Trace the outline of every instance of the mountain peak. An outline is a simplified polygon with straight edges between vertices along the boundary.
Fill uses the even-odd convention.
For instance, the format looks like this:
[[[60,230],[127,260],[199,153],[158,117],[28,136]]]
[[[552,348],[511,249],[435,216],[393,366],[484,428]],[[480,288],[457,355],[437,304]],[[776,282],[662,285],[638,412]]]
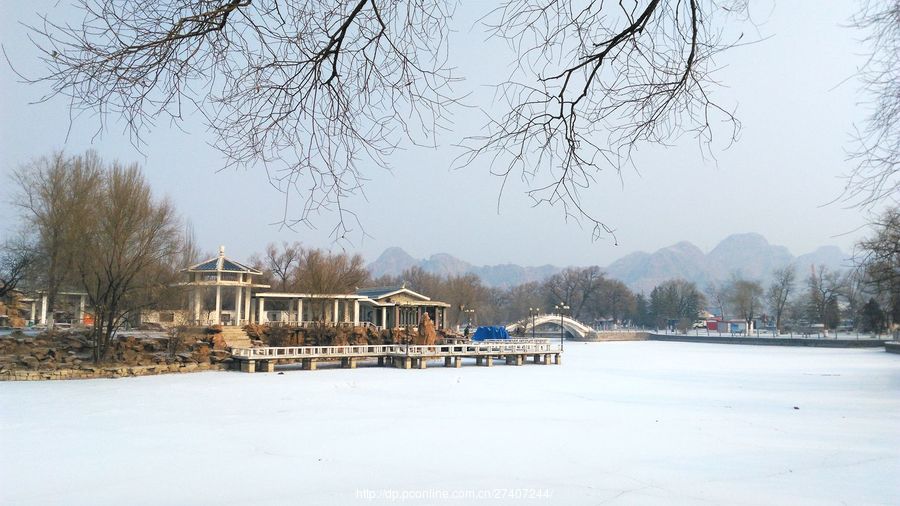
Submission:
[[[751,247],[766,247],[771,246],[769,242],[763,235],[756,233],[751,232],[747,233],[743,233],[731,234],[718,243],[714,250],[720,248]]]
[[[368,268],[372,276],[376,278],[386,274],[395,275],[418,264],[418,261],[401,248],[395,246],[387,248],[374,262],[369,264]]]

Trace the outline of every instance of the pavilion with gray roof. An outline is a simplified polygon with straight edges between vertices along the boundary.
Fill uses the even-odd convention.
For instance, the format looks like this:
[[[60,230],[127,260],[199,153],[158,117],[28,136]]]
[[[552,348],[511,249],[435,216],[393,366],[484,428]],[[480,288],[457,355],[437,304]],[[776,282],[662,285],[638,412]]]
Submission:
[[[224,246],[220,246],[218,256],[181,270],[188,275],[188,281],[181,284],[190,288],[190,322],[200,325],[241,325],[250,321],[252,289],[257,288],[269,288],[269,285],[254,283],[254,276],[261,276],[263,272],[226,257]],[[223,289],[234,289],[234,298],[230,311],[223,313]],[[208,289],[215,287],[215,305],[211,312],[205,311],[204,300]]]

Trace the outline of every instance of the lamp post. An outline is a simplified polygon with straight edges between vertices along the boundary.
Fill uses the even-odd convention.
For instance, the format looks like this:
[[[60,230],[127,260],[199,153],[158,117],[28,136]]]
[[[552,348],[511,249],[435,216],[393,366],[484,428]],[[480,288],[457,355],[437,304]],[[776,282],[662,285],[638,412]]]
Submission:
[[[463,312],[467,314],[468,321],[468,325],[471,326],[473,319],[473,315],[477,312],[473,309],[467,309]]]
[[[538,308],[529,308],[529,315],[531,316],[532,320],[532,337],[534,340],[535,336],[535,322],[536,316],[540,313],[540,309]]]
[[[562,352],[564,348],[564,340],[565,330],[563,324],[563,312],[570,309],[570,307],[561,302],[554,307],[558,312],[560,316],[560,327],[561,331],[560,338],[560,351]]]

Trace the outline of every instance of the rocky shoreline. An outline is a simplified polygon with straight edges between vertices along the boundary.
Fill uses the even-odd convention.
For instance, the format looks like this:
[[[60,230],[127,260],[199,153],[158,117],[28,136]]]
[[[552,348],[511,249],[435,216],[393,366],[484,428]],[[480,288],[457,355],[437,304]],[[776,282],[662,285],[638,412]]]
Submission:
[[[0,338],[0,381],[112,378],[212,370],[226,370],[230,368],[232,360],[221,339],[199,333],[170,337],[126,337],[115,340],[105,360],[98,364],[94,362],[88,337],[80,333],[68,332],[64,333],[46,333],[36,336],[12,335]]]

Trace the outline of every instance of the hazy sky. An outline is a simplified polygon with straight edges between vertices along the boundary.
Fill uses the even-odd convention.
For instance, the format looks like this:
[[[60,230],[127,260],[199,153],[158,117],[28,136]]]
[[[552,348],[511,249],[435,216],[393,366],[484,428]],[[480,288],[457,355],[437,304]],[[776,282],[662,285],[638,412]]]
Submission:
[[[770,1],[752,2],[756,27],[746,25],[747,39],[768,38],[755,44],[731,50],[716,61],[723,68],[715,75],[726,87],[714,91],[720,103],[735,107],[743,127],[738,144],[705,159],[691,138],[672,148],[646,150],[637,155],[638,170],[624,173],[621,180],[612,172],[602,175],[590,198],[592,207],[617,230],[618,247],[609,239],[592,242],[590,230],[564,221],[560,208],[532,208],[520,185],[514,183],[505,191],[497,214],[498,179],[491,176],[484,160],[457,172],[449,169],[456,152],[451,145],[466,135],[477,134],[484,120],[475,110],[460,110],[455,116],[455,130],[441,137],[438,149],[413,148],[394,154],[391,173],[375,167],[367,170],[366,198],[357,198],[349,206],[361,215],[368,236],[346,247],[373,259],[388,246],[401,246],[417,258],[443,251],[477,264],[513,262],[518,264],[603,265],[636,250],[650,251],[687,239],[707,251],[731,232],[756,232],[800,255],[824,244],[837,244],[847,251],[860,236],[865,217],[859,210],[827,204],[841,193],[851,129],[865,117],[855,73],[866,57],[859,32],[846,27],[858,1]],[[314,229],[287,230],[278,226],[284,207],[283,197],[270,186],[263,170],[219,172],[224,159],[207,144],[212,139],[199,121],[188,121],[183,132],[162,121],[146,139],[143,154],[132,146],[121,123],[114,123],[96,140],[97,118],[79,117],[69,131],[68,107],[63,99],[29,106],[47,90],[19,83],[4,61],[0,65],[0,197],[4,201],[0,229],[9,229],[14,222],[9,205],[9,169],[58,148],[74,153],[93,147],[105,158],[140,162],[156,191],[171,197],[183,215],[191,219],[202,245],[211,252],[221,243],[238,259],[263,249],[267,241],[298,240],[310,246],[340,249],[329,236],[334,217],[323,216]],[[494,2],[466,2],[458,8],[450,55],[465,80],[455,88],[461,93],[474,92],[471,101],[490,108],[490,90],[483,85],[499,82],[508,73],[511,57],[501,44],[488,43],[474,20],[488,11]],[[68,2],[55,0],[1,1],[0,41],[16,68],[27,73],[38,73],[36,54],[19,22],[36,23],[38,11],[65,20]]]

